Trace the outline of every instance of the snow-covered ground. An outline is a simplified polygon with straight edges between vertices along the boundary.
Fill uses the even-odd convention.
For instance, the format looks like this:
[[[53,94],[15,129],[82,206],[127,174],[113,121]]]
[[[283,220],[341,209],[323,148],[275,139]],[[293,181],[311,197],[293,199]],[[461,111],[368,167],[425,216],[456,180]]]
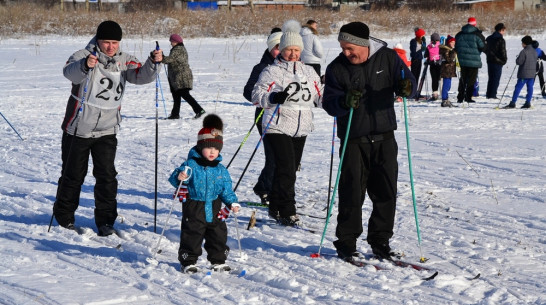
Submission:
[[[191,275],[181,274],[176,256],[179,242],[181,207],[176,202],[169,223],[164,227],[172,202],[173,189],[167,182],[168,174],[186,158],[187,152],[194,144],[201,122],[192,120],[191,108],[183,103],[181,120],[162,120],[170,110],[172,104],[165,73],[161,72],[162,91],[167,103],[159,102],[159,145],[157,218],[154,220],[155,83],[139,86],[129,85],[123,101],[123,119],[116,162],[119,182],[119,217],[115,225],[122,237],[96,238],[93,216],[93,178],[90,171],[83,187],[75,222],[87,231],[82,235],[60,228],[55,221],[50,233],[48,229],[60,171],[60,127],[71,84],[62,75],[62,66],[72,53],[86,45],[90,37],[68,37],[47,36],[0,40],[0,110],[25,140],[21,141],[4,119],[0,119],[1,146],[0,151],[0,304],[7,304],[449,304],[546,304],[546,240],[545,186],[546,118],[544,103],[536,84],[532,110],[520,110],[523,96],[515,110],[494,110],[500,101],[484,99],[487,79],[486,64],[480,71],[480,96],[476,104],[452,109],[441,108],[438,103],[408,102],[408,115],[416,201],[422,241],[419,248],[410,184],[402,102],[396,105],[399,125],[396,135],[399,145],[399,198],[392,248],[405,252],[407,261],[417,262],[422,255],[430,260],[423,265],[438,271],[439,275],[431,281],[420,280],[433,272],[399,268],[377,271],[373,267],[357,268],[333,257],[337,208],[328,226],[322,250],[323,258],[310,258],[320,245],[321,235],[265,223],[246,231],[246,225],[253,209],[262,220],[267,218],[265,209],[246,207],[238,214],[238,226],[232,215],[228,220],[230,255],[228,262],[238,271],[245,270],[247,275],[198,273]],[[264,37],[242,37],[225,39],[189,39],[185,41],[195,79],[193,94],[208,112],[220,113],[225,123],[224,165],[228,163],[252,124],[254,109],[242,96],[242,89],[254,64],[258,62],[266,46]],[[333,119],[320,109],[315,109],[316,131],[308,137],[297,182],[298,212],[324,216],[327,197]],[[237,191],[240,200],[258,200],[251,190],[263,164],[263,153],[260,147]],[[169,46],[166,36],[149,39],[122,39],[122,49],[144,59],[158,40],[168,54]],[[235,185],[258,141],[255,130],[229,168]],[[520,37],[507,37],[509,62],[503,69],[499,98],[506,87],[521,47]],[[340,51],[335,36],[321,37],[326,53],[323,69]],[[165,233],[155,265],[149,262],[163,228]],[[305,223],[322,231],[324,220],[301,216]],[[516,82],[513,78],[508,85],[501,107],[508,102]],[[401,41],[408,49],[410,37],[388,38],[389,46]],[[368,219],[371,203],[367,198],[363,208],[364,219]],[[362,239],[357,246],[363,252],[371,251]],[[457,83],[454,79],[450,100],[455,101]],[[336,138],[335,172],[337,168],[339,143]],[[237,226],[243,253],[238,251]],[[207,264],[203,255],[199,262],[204,268]],[[479,273],[480,279],[469,280]]]

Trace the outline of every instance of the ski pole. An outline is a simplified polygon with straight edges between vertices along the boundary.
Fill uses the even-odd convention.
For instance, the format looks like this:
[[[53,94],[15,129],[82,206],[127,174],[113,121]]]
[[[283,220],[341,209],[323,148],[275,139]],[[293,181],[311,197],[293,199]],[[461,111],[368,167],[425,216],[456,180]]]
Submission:
[[[498,109],[500,106],[502,101],[507,88],[509,84],[516,69],[517,65],[515,65],[513,70],[507,83],[504,90],[500,100],[499,101],[499,102],[496,108]]]
[[[310,255],[314,258],[320,257],[320,252],[322,247],[326,232],[327,228],[334,204],[335,197],[338,186],[345,153],[349,135],[353,114],[354,108],[351,107],[349,114],[348,124],[347,125],[347,129],[343,144],[341,156],[339,165],[335,184],[331,200],[329,204],[329,207],[325,223],[324,229],[322,234],[318,252]]]
[[[236,213],[233,214],[235,223],[237,239],[238,241],[239,252],[240,256],[238,257],[242,258],[243,256],[243,254],[241,244],[239,230],[238,222]]]
[[[263,131],[261,136],[252,154],[243,171],[234,189],[234,191],[236,190],[240,183],[253,158],[260,145],[260,144],[265,136],[270,124],[278,111],[280,104],[277,104],[277,105],[268,123]]]
[[[247,140],[250,134],[254,127],[260,119],[264,111],[264,108],[262,108],[262,109],[258,116],[254,122],[250,129],[246,135],[243,140],[234,154],[232,158],[226,167],[226,169],[229,168],[232,162],[240,150]]]
[[[165,102],[165,98],[163,92],[160,78],[159,80],[159,87],[161,94],[162,99],[164,108],[165,116],[165,117],[169,116],[167,114]]]
[[[421,238],[419,224],[417,209],[416,204],[416,199],[414,187],[411,157],[410,143],[409,136],[409,129],[407,111],[407,102],[406,97],[403,97],[404,110],[405,124],[406,135],[407,149],[408,161],[410,180],[412,195],[413,206],[417,232],[418,240],[418,244],[420,251],[421,256],[420,257],[420,262],[424,263],[427,259],[424,258],[421,243]],[[404,79],[404,71],[402,68],[401,73],[401,78]]]
[[[154,204],[154,233],[156,233],[157,209],[157,201],[158,193],[157,189],[158,185],[158,102],[159,80],[159,73],[157,73],[156,78],[155,102],[155,125],[156,129],[155,136],[155,181]],[[159,45],[157,40],[156,43],[156,50],[160,50]],[[156,63],[156,70],[159,69],[159,63]]]
[[[83,108],[88,88],[89,81],[94,68],[90,68],[87,75],[85,84],[81,100],[81,103],[79,108],[78,111],[83,118]],[[67,164],[70,157],[73,143],[77,135],[77,131],[79,122],[76,124],[73,137],[71,141],[69,150],[66,162]],[[54,215],[54,211],[51,216],[50,223],[49,222],[48,232],[50,232],[50,229],[52,225],[53,220],[55,213]],[[65,178],[61,177],[60,181],[59,186],[61,186]],[[94,56],[96,56],[96,52],[94,51],[90,53]],[[64,169],[61,176],[64,176]]]
[[[327,206],[322,210],[326,210],[329,209],[330,203],[331,187],[332,179],[333,165],[333,161],[335,149],[335,141],[337,122],[337,117],[334,117],[333,127],[332,138],[330,165],[329,174],[329,182],[328,189]]]
[[[155,261],[155,257],[158,253],[161,241],[164,235],[164,233],[166,229],[171,215],[173,210],[174,204],[175,203],[181,188],[184,181],[182,180],[181,180],[177,189],[175,193],[174,199],[172,201],[169,213],[166,219],[163,227],[158,241],[156,246],[153,250],[151,259]]]
[[[0,114],[8,124],[14,131],[23,142],[24,140],[19,133],[9,121],[0,111]]]

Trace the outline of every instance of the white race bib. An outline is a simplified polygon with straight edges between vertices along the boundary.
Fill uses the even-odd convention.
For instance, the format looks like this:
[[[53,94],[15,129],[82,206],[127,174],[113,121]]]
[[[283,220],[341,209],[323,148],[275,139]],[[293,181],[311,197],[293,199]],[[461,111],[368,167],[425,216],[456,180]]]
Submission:
[[[124,80],[122,80],[122,74],[118,71],[114,72],[106,70],[98,65],[94,72],[93,83],[90,84],[90,89],[88,93],[88,96],[85,102],[92,106],[102,109],[114,109],[119,108],[124,91]]]

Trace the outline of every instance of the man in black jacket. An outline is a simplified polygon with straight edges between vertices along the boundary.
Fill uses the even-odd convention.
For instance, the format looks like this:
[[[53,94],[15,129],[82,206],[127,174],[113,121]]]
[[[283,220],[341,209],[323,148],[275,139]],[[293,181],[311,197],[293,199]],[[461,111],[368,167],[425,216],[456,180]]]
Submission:
[[[506,29],[503,23],[500,23],[495,26],[495,32],[486,38],[486,48],[485,52],[487,60],[488,70],[488,81],[486,94],[486,98],[491,99],[497,99],[497,92],[502,72],[502,66],[506,64],[507,60],[506,45],[503,35],[506,33]]]
[[[363,233],[362,216],[362,207],[366,192],[373,203],[373,210],[369,219],[367,241],[370,245],[374,254],[384,258],[389,258],[391,254],[389,239],[393,236],[393,231],[396,203],[398,167],[397,158],[398,147],[394,135],[397,125],[394,107],[395,95],[409,97],[415,95],[416,79],[394,50],[386,47],[387,43],[369,36],[369,29],[366,24],[359,22],[352,22],[341,27],[338,39],[343,52],[326,68],[323,107],[331,116],[336,116],[338,120],[337,135],[343,143],[347,131],[349,134],[339,184],[339,210],[335,245],[339,257],[348,261],[362,259],[362,255],[356,250],[357,239]],[[349,115],[352,107],[353,117],[349,127]]]

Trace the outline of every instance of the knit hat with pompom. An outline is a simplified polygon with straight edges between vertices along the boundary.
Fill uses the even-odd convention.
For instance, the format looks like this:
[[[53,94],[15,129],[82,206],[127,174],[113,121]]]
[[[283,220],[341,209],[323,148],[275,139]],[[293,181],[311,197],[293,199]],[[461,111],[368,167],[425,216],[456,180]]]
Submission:
[[[198,136],[197,147],[201,152],[202,148],[213,147],[221,151],[223,146],[223,123],[220,117],[214,114],[208,114],[203,120],[203,128],[199,131]]]
[[[295,20],[288,20],[283,24],[282,29],[282,35],[280,39],[279,49],[281,51],[287,47],[291,46],[295,46],[299,47],[301,51],[304,49],[303,40],[300,34],[301,26],[299,22]]]

